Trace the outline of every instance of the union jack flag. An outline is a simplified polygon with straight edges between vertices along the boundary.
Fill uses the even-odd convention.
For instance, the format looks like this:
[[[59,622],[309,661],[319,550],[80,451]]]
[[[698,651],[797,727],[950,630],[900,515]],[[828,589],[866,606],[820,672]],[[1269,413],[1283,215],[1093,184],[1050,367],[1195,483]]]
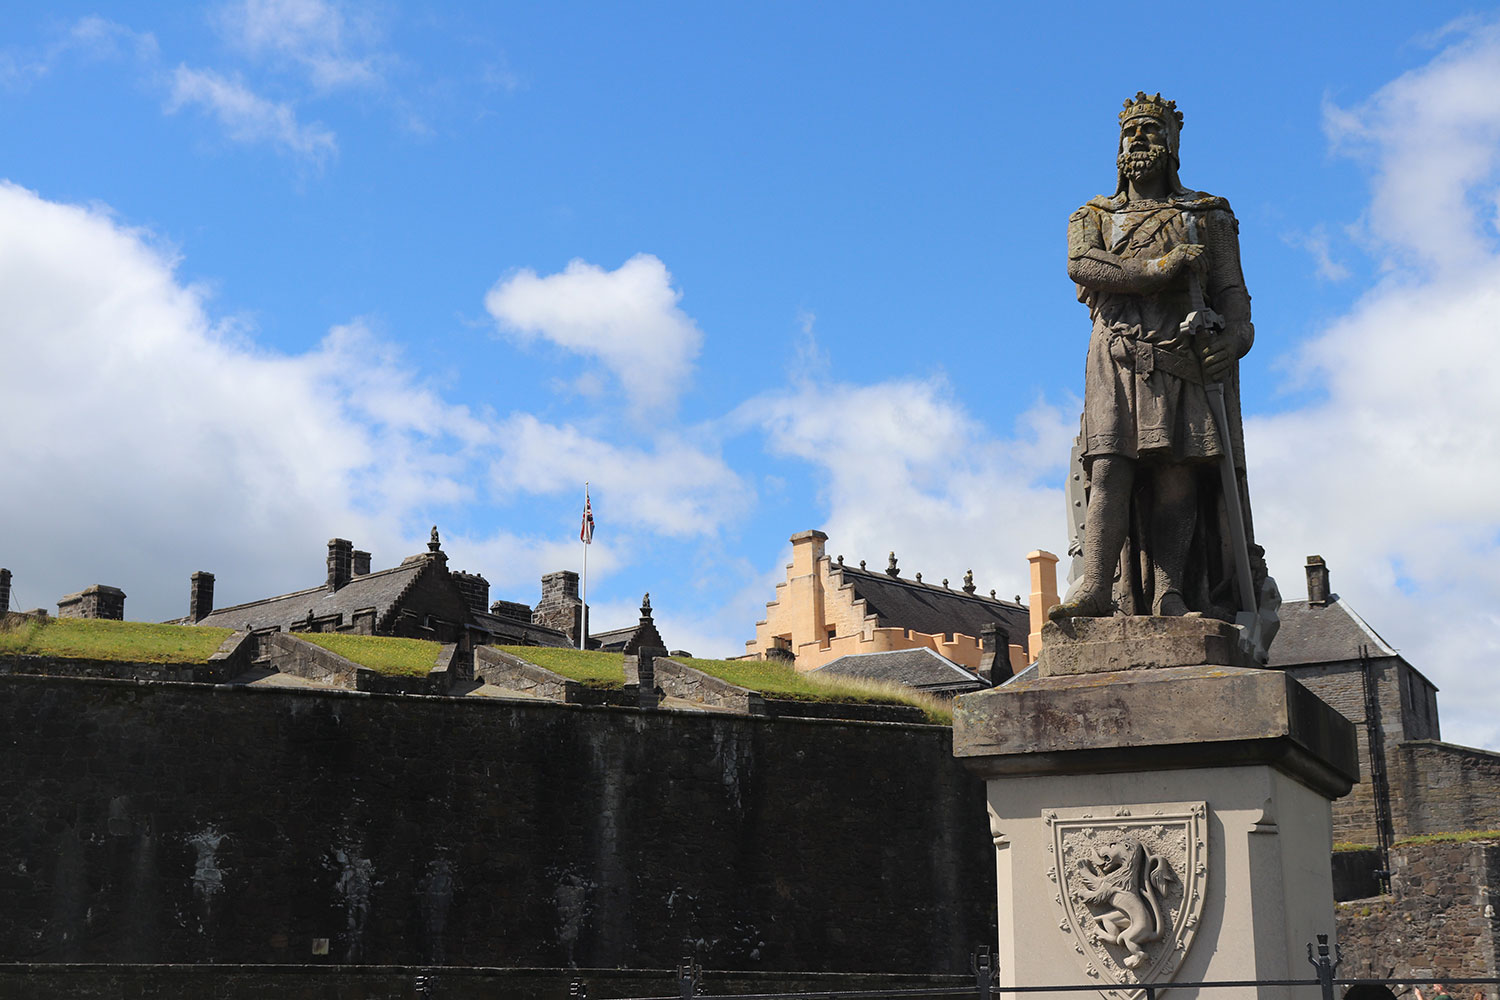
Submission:
[[[591,502],[586,489],[585,507],[583,512],[579,539],[585,544],[591,544],[595,526],[594,518],[591,509]]]

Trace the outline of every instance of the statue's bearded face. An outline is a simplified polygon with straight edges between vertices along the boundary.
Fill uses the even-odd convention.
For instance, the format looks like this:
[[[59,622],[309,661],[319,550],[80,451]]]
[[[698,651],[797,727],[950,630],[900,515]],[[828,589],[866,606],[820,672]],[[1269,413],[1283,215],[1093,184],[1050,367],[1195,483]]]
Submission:
[[[1165,126],[1154,118],[1142,117],[1128,121],[1122,129],[1120,148],[1117,163],[1122,175],[1131,180],[1138,180],[1164,168],[1169,155]]]

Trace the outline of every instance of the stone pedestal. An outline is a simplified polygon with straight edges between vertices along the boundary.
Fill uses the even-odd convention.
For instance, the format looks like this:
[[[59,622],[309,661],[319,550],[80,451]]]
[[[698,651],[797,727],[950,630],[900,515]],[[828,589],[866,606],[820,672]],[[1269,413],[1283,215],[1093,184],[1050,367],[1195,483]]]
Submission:
[[[1113,1000],[1142,997],[1141,982],[1310,978],[1306,947],[1319,934],[1334,934],[1330,804],[1358,779],[1354,729],[1349,722],[1283,672],[1242,666],[1230,626],[1200,619],[1115,618],[1046,625],[1039,677],[956,699],[953,752],[985,778],[998,867],[999,985],[1097,984]],[[1267,989],[1260,996],[1291,996],[1290,991]]]

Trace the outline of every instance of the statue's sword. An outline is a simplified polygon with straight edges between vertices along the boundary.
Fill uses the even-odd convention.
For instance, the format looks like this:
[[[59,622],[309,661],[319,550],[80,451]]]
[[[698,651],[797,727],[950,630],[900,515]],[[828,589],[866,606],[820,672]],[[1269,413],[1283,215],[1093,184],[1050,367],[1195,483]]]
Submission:
[[[1221,452],[1220,466],[1222,489],[1226,500],[1241,611],[1238,623],[1254,632],[1258,629],[1259,618],[1248,549],[1238,477],[1227,415],[1223,382],[1217,381],[1209,382],[1205,376],[1205,389],[1220,440]],[[1208,335],[1223,330],[1225,325],[1222,316],[1206,307],[1199,274],[1189,266],[1189,287],[1191,310],[1180,326],[1181,332],[1201,347]],[[1198,243],[1196,220],[1191,212],[1185,212],[1188,242]]]

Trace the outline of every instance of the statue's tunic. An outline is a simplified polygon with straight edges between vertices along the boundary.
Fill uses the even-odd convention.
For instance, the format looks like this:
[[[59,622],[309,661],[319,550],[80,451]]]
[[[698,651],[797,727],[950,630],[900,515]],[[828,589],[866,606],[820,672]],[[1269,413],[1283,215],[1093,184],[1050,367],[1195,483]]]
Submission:
[[[1078,285],[1078,298],[1088,306],[1093,323],[1087,358],[1082,434],[1085,458],[1106,454],[1171,462],[1210,460],[1222,453],[1203,383],[1201,366],[1193,344],[1178,329],[1191,309],[1187,267],[1174,280],[1130,283],[1122,275],[1111,289]],[[1147,262],[1162,257],[1178,245],[1195,242],[1206,245],[1207,269],[1200,281],[1207,306],[1224,316],[1227,333],[1239,341],[1239,355],[1248,350],[1254,333],[1240,265],[1236,221],[1226,200],[1179,188],[1169,202],[1127,202],[1125,194],[1094,199],[1071,216],[1068,233],[1070,264],[1090,256]],[[1231,436],[1238,465],[1244,463],[1236,365],[1224,378]],[[1192,216],[1196,232],[1189,238],[1187,214]]]

